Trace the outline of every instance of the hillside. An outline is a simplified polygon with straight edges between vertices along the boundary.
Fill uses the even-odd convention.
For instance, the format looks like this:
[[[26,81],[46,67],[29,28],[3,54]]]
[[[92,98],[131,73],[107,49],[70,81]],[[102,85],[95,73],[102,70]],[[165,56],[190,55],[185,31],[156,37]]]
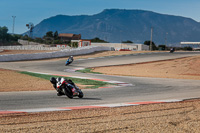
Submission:
[[[35,26],[33,33],[34,36],[41,37],[48,31],[56,31],[56,30],[60,33],[68,33],[81,34],[83,39],[91,39],[97,37],[105,40],[109,42],[118,42],[130,40],[136,43],[142,43],[147,40],[150,40],[151,27],[153,27],[153,41],[157,44],[165,44],[167,41],[167,44],[178,44],[182,41],[200,41],[199,37],[200,35],[200,23],[195,21],[192,19],[179,16],[161,14],[149,11],[139,10],[133,10],[111,9],[107,9],[98,14],[92,15],[69,16],[67,15],[59,15],[55,16],[45,19]]]

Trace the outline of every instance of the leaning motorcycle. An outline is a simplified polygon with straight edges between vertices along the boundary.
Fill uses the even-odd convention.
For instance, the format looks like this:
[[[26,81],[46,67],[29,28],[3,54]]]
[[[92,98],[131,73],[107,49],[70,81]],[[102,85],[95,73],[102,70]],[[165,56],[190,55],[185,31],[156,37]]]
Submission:
[[[80,90],[82,89],[80,89],[73,83],[75,85],[70,84],[66,82],[62,82],[61,87],[60,85],[60,89],[63,93],[64,94],[69,98],[72,99],[74,97],[78,96],[79,98],[83,98],[83,92]],[[75,95],[74,95],[72,91],[72,90],[76,90],[75,91],[79,93]]]
[[[68,59],[65,64],[66,65],[68,65],[72,63],[73,61],[72,59],[71,61]]]
[[[53,85],[55,85],[54,87],[57,91],[58,92],[62,95],[66,95],[68,98],[72,99],[74,97],[78,96],[79,98],[83,98],[84,95],[80,88],[74,84],[71,80],[66,80],[63,78],[61,78],[57,81],[51,81],[51,78],[50,81]],[[72,92],[76,92],[75,94]]]
[[[172,53],[176,50],[173,48],[172,48],[170,49],[170,53]]]
[[[65,65],[68,65],[72,63],[74,59],[73,60],[73,56],[70,56],[66,62]]]

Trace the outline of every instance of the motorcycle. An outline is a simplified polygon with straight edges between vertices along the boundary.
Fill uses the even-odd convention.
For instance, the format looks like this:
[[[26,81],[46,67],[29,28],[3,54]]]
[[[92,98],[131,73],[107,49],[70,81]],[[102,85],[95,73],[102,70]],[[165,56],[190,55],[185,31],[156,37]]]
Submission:
[[[83,98],[84,95],[80,88],[74,84],[71,80],[65,80],[64,78],[60,78],[57,82],[56,80],[56,84],[50,80],[51,83],[55,85],[54,89],[55,87],[58,93],[59,91],[59,94],[64,95],[65,95],[69,98],[72,99],[74,97],[78,96],[79,98]],[[76,92],[75,94],[72,92]]]
[[[72,63],[73,61],[73,57],[71,57],[73,56],[69,57],[65,64],[65,66],[66,66]]]
[[[173,48],[172,48],[170,49],[170,53],[172,53],[176,50]]]

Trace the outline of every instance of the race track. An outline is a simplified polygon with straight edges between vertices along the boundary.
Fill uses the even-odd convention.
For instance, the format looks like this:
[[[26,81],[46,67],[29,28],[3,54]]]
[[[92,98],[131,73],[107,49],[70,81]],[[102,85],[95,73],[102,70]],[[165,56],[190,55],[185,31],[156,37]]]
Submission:
[[[83,90],[84,94],[85,95],[83,99],[73,98],[75,99],[69,99],[64,96],[60,97],[56,96],[56,91],[48,91],[26,92],[0,92],[0,110],[9,110],[43,108],[62,107],[81,106],[107,104],[131,102],[161,100],[182,99],[195,98],[200,96],[200,82],[197,80],[165,79],[155,78],[129,77],[121,76],[111,76],[95,74],[90,74],[76,73],[70,70],[80,68],[95,67],[100,66],[104,66],[135,63],[151,61],[179,58],[195,55],[200,55],[200,52],[176,52],[172,54],[164,52],[166,53],[156,53],[136,54],[120,56],[116,56],[96,58],[82,59],[76,60],[69,66],[64,66],[65,60],[55,61],[57,60],[47,61],[42,60],[40,61],[35,61],[13,62],[1,62],[0,67],[3,68],[16,70],[37,72],[46,73],[65,75],[94,78],[114,81],[118,81],[127,83],[132,84],[132,86],[108,88],[94,89]]]

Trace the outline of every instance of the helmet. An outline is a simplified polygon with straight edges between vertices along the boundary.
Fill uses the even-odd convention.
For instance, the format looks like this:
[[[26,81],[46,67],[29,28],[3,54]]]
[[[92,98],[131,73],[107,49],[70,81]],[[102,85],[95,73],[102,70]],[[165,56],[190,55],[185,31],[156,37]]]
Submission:
[[[72,58],[73,58],[73,56],[69,56]]]
[[[57,81],[61,81],[61,77],[59,77],[58,76]]]
[[[56,78],[55,77],[51,77],[50,80],[50,81],[52,84],[56,84]]]

